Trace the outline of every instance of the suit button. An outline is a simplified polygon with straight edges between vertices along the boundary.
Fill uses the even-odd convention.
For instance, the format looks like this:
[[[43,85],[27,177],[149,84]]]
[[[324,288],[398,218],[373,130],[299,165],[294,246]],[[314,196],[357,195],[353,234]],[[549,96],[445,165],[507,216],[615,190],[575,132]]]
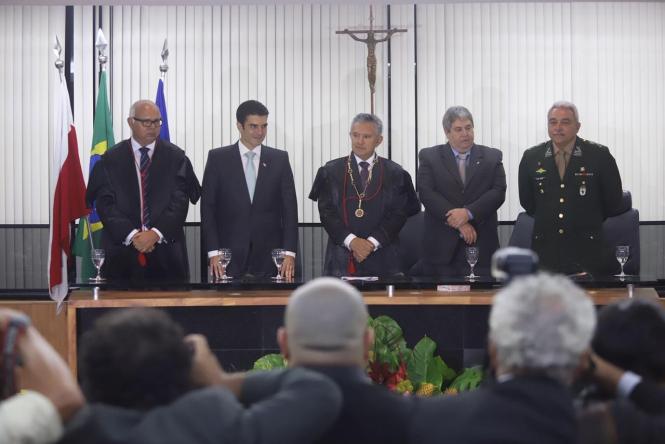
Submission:
[[[564,198],[560,198],[560,203],[564,203]]]
[[[563,219],[564,216],[563,213],[559,213],[558,217],[560,218],[558,219]]]
[[[593,240],[594,238],[593,234],[592,236],[591,234],[590,239]]]
[[[564,234],[564,230],[562,229],[560,229],[558,230],[559,234]]]
[[[565,184],[562,183],[560,186],[560,188],[563,188],[561,189],[565,188]]]
[[[542,189],[540,189],[540,193],[543,194],[544,194],[544,190]]]

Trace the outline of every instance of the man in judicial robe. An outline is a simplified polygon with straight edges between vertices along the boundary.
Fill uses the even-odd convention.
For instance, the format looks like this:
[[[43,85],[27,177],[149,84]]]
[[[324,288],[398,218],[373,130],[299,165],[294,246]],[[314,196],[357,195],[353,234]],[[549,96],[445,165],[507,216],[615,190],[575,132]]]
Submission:
[[[189,160],[183,150],[171,143],[158,138],[161,124],[161,113],[153,101],[139,100],[131,106],[127,121],[132,131],[131,138],[123,141],[108,150],[95,165],[87,189],[86,198],[89,203],[95,202],[97,211],[104,226],[101,248],[105,249],[105,259],[101,274],[108,279],[149,279],[188,280],[189,268],[183,227],[189,207],[189,201],[197,203],[200,193],[200,186]]]
[[[367,276],[391,276],[401,273],[398,252],[398,235],[407,218],[421,209],[409,174],[393,161],[376,155],[375,149],[382,141],[382,121],[374,115],[362,113],[353,118],[350,132],[352,151],[349,155],[330,161],[318,170],[309,198],[317,202],[321,221],[329,236],[325,257],[324,274],[336,276],[350,275]]]

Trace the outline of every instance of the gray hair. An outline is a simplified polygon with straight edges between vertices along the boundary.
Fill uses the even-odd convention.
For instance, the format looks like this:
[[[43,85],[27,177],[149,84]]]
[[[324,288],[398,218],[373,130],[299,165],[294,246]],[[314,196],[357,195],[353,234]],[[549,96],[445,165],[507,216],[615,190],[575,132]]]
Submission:
[[[136,113],[136,109],[142,106],[149,105],[150,105],[158,109],[157,105],[153,101],[145,99],[144,99],[136,101],[132,104],[129,110],[129,114],[128,117],[135,117]]]
[[[469,119],[473,126],[473,119],[472,115],[468,109],[462,106],[452,106],[446,110],[443,117],[442,122],[443,127],[446,132],[450,131],[455,120],[460,119]]]
[[[566,277],[541,273],[516,279],[508,286],[499,292],[494,299],[489,321],[490,327],[489,338],[496,348],[498,367],[505,371],[517,373],[521,371],[543,373],[565,384],[570,383],[581,356],[588,349],[595,326],[596,318],[593,303],[586,294]]]
[[[345,363],[362,360],[364,348],[364,336],[368,326],[368,312],[360,292],[352,286],[336,278],[326,277],[315,279],[300,287],[291,295],[285,313],[284,319],[290,352],[296,360],[314,362],[334,362]]]
[[[358,123],[373,123],[376,127],[378,134],[382,135],[383,128],[383,124],[381,120],[378,116],[372,114],[366,113],[358,113],[353,119],[351,123],[351,128]]]
[[[567,109],[573,112],[576,121],[579,122],[579,115],[578,110],[575,104],[569,101],[565,101],[561,100],[562,101],[558,101],[554,102],[548,111],[547,115],[549,120],[549,116],[553,109],[558,108],[562,108]]]

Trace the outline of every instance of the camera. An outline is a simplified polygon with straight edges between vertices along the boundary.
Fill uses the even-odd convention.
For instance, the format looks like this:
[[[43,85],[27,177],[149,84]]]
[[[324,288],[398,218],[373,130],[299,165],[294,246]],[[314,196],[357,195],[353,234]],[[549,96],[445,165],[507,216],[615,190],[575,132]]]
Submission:
[[[4,331],[0,332],[0,343],[2,347],[0,359],[0,399],[5,399],[15,394],[17,390],[14,372],[16,366],[21,365],[20,358],[17,348],[17,343],[19,335],[25,332],[30,324],[30,319],[24,315],[13,315],[10,318]]]
[[[491,266],[491,273],[494,278],[501,281],[508,282],[514,277],[531,274],[535,273],[538,269],[538,264],[539,260],[537,254],[531,250],[514,247],[506,247],[496,251],[492,257]]]

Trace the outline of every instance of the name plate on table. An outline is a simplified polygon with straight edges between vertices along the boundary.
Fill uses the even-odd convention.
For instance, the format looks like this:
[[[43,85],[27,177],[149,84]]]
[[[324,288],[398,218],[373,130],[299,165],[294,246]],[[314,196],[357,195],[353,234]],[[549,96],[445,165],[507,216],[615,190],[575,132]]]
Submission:
[[[471,290],[471,286],[469,285],[437,285],[437,291],[440,292],[467,292]]]

